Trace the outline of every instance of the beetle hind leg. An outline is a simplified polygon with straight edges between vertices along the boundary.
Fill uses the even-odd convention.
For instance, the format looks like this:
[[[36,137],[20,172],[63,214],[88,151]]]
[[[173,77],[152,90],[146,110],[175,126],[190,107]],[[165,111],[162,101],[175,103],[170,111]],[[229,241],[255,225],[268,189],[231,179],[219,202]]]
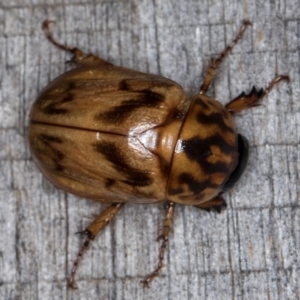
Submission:
[[[251,92],[247,95],[243,92],[237,97],[224,106],[233,114],[237,113],[241,111],[252,107],[259,106],[264,96],[265,96],[271,91],[273,87],[279,83],[281,81],[289,81],[289,77],[285,75],[281,75],[274,78],[265,90],[261,89],[262,90],[257,91],[255,87],[252,88]]]
[[[84,253],[87,249],[90,243],[94,239],[101,229],[103,229],[113,218],[118,212],[124,204],[122,203],[115,203],[110,206],[103,211],[84,231],[80,232],[79,233],[87,236],[85,241],[82,246],[74,262],[68,282],[68,285],[70,288],[77,289],[74,278],[78,267],[78,265]]]
[[[211,62],[208,69],[207,69],[203,84],[202,85],[200,89],[200,94],[205,94],[207,91],[212,81],[216,74],[217,70],[220,66],[224,59],[242,37],[245,31],[248,26],[252,25],[251,21],[245,20],[244,20],[242,25],[238,33],[230,45],[228,45],[222,53],[221,53],[217,59],[211,61]]]
[[[166,216],[164,222],[163,231],[161,235],[159,236],[157,240],[162,240],[162,243],[160,247],[159,256],[159,260],[157,266],[153,272],[147,276],[147,278],[141,282],[144,284],[144,287],[149,287],[150,282],[156,277],[157,277],[159,273],[163,266],[163,264],[164,256],[169,239],[169,234],[171,229],[172,221],[173,221],[175,204],[172,202],[168,202],[166,212]]]
[[[54,45],[58,48],[65,51],[73,54],[74,55],[71,61],[81,65],[94,63],[103,64],[110,64],[110,63],[92,54],[86,54],[79,49],[75,47],[70,47],[62,44],[57,41],[54,38],[51,31],[50,30],[49,26],[51,23],[55,23],[55,21],[51,20],[45,20],[42,24],[42,28],[48,40]]]

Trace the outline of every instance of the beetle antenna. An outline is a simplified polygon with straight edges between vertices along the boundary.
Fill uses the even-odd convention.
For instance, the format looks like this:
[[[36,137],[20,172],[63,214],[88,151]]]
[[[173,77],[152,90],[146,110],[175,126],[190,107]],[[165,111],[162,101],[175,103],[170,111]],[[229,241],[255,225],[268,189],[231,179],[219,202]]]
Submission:
[[[211,61],[208,69],[207,69],[203,84],[201,85],[200,89],[199,94],[205,94],[207,91],[212,81],[216,74],[217,70],[220,66],[225,58],[243,36],[245,31],[246,30],[248,26],[252,26],[251,22],[247,20],[244,20],[242,25],[238,33],[231,43],[231,44],[226,47],[224,51],[220,53],[218,57],[215,59],[211,59]]]
[[[75,53],[76,52],[76,48],[74,47],[70,47],[62,44],[56,41],[53,36],[51,30],[50,32],[49,24],[54,23],[55,25],[56,21],[52,20],[45,20],[42,24],[42,28],[48,40],[54,45],[60,49],[71,53]]]

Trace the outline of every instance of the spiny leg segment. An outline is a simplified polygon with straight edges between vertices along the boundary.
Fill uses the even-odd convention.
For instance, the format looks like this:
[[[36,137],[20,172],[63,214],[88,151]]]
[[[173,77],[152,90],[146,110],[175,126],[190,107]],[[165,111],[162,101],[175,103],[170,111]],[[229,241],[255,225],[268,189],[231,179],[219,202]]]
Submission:
[[[75,281],[74,280],[78,265],[84,253],[87,249],[90,243],[94,239],[101,229],[103,229],[114,217],[117,214],[124,204],[122,203],[114,203],[103,211],[84,231],[78,233],[88,236],[87,237],[80,250],[75,261],[74,262],[68,282],[68,286],[71,288],[76,289]]]
[[[163,231],[161,235],[159,236],[157,240],[163,239],[162,240],[162,242],[159,253],[159,260],[156,269],[143,281],[141,282],[143,283],[145,287],[149,287],[150,282],[156,277],[157,277],[159,273],[163,266],[163,262],[166,249],[169,239],[169,235],[171,228],[173,220],[174,214],[175,203],[171,202],[167,202],[166,216],[164,222]]]
[[[252,88],[251,92],[247,95],[243,92],[237,97],[231,101],[227,104],[224,106],[233,114],[235,114],[241,111],[252,107],[259,106],[263,98],[264,97],[270,92],[275,85],[282,81],[289,81],[289,77],[286,75],[281,75],[274,78],[265,90],[261,89],[262,90],[257,91],[255,87]]]
[[[238,33],[230,45],[226,47],[224,51],[219,55],[219,57],[211,62],[205,76],[204,81],[200,89],[199,95],[200,94],[205,94],[207,91],[212,81],[216,74],[217,70],[220,66],[224,59],[242,37],[245,31],[248,26],[252,25],[251,21],[245,20],[244,20],[242,25]]]

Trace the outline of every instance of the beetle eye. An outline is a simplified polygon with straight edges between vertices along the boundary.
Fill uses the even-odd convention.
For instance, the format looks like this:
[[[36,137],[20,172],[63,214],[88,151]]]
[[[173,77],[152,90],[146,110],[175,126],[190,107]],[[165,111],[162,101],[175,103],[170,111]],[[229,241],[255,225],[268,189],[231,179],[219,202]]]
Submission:
[[[222,192],[225,192],[233,188],[243,173],[246,167],[248,161],[249,153],[249,146],[248,142],[246,138],[240,134],[238,134],[238,152],[239,154],[238,163],[236,167],[233,171],[225,184],[222,189]]]

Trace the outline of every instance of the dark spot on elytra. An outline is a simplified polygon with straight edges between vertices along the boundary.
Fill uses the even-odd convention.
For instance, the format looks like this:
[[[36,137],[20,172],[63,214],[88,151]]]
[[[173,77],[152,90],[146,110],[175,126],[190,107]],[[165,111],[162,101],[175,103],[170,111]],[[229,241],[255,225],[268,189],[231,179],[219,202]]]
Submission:
[[[56,149],[56,157],[58,161],[62,160],[64,158],[64,154],[60,151]]]
[[[119,90],[123,90],[126,91],[130,90],[130,88],[127,82],[127,80],[122,80],[121,82],[120,80],[119,86]]]
[[[94,150],[104,155],[107,160],[113,164],[114,168],[118,171],[122,173],[126,176],[126,180],[122,181],[127,184],[134,186],[146,186],[150,185],[153,181],[149,175],[147,171],[139,170],[134,168],[129,164],[125,161],[124,157],[115,144],[110,142],[102,142],[93,144]]]
[[[224,131],[224,130],[234,133],[234,129],[226,124],[224,121],[225,115],[221,113],[215,113],[207,114],[200,112],[198,112],[196,117],[197,121],[199,124],[208,125],[218,125],[221,130]]]
[[[57,137],[45,134],[40,134],[39,137],[43,142],[47,142],[62,143],[62,139],[61,139]]]
[[[149,176],[148,174],[138,171],[134,171],[130,173],[128,173],[129,175],[127,180],[122,180],[123,183],[134,186],[146,186],[151,185],[151,184],[153,181]]]
[[[60,115],[65,114],[69,111],[66,109],[59,108],[55,107],[59,104],[55,103],[53,103],[49,105],[45,107],[44,107],[43,111],[45,114],[52,115]]]
[[[47,98],[43,98],[43,95],[41,96],[40,101],[41,109],[45,114],[52,115],[60,115],[65,114],[69,112],[69,110],[60,107],[61,104],[64,103],[70,102],[74,100],[74,94],[73,96],[75,86],[75,82],[68,82],[66,87],[61,93],[60,97],[53,97],[53,100],[49,99],[47,95],[45,97]]]
[[[207,188],[217,188],[220,186],[216,184],[214,184],[208,179],[204,181],[200,181],[196,180],[192,174],[188,173],[183,173],[179,175],[178,180],[180,184],[186,184],[192,192],[196,195],[198,195]]]
[[[115,180],[109,178],[107,179],[106,179],[105,183],[105,187],[108,188],[109,188],[113,185],[115,184]]]
[[[40,133],[39,138],[44,145],[43,150],[45,153],[49,153],[49,157],[51,157],[55,166],[55,170],[59,172],[63,171],[64,169],[64,167],[58,163],[63,160],[65,156],[60,150],[56,149],[55,144],[62,144],[63,142],[61,138],[53,136],[46,134],[41,134]]]
[[[159,105],[164,99],[164,95],[159,93],[154,92],[150,90],[146,89],[147,90],[135,91],[130,93],[132,99],[122,101],[121,104],[108,111],[101,113],[96,114],[95,119],[99,120],[99,119],[110,123],[114,122],[115,123],[121,123],[132,114],[135,110],[140,109],[144,107],[159,107]]]
[[[221,135],[216,135],[206,139],[201,139],[198,137],[194,137],[188,140],[182,140],[182,149],[186,155],[189,159],[196,162],[204,169],[206,173],[210,174],[222,172],[220,173],[227,173],[229,166],[225,163],[221,161],[220,162],[212,163],[208,162],[207,159],[211,154],[211,146],[215,146],[219,147],[222,153],[229,155],[237,151],[236,147],[228,144]]]
[[[64,169],[64,167],[57,163],[56,162],[55,170],[59,172],[62,172]]]
[[[68,95],[64,97],[61,101],[61,103],[64,103],[69,102],[74,100],[74,99],[73,95]]]

